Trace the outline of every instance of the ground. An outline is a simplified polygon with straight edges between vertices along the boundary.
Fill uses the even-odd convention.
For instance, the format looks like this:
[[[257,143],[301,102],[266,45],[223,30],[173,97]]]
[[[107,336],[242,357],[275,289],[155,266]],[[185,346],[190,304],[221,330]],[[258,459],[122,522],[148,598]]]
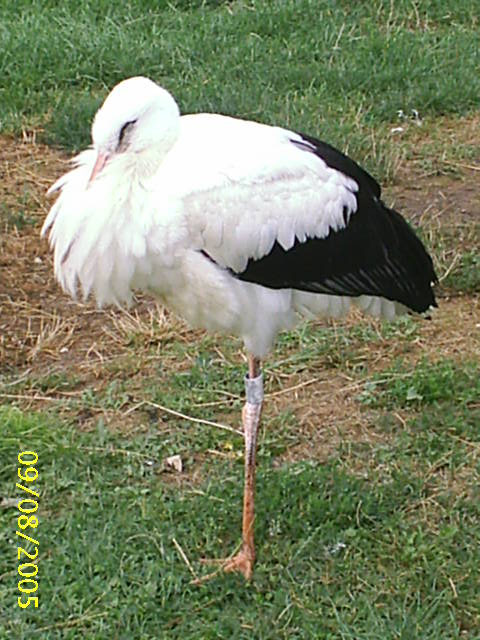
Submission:
[[[0,557],[6,559],[0,570],[0,636],[29,639],[34,632],[49,638],[121,637],[324,638],[456,638],[478,640],[480,617],[478,574],[480,541],[479,446],[480,267],[479,256],[480,155],[479,118],[444,119],[425,129],[411,127],[398,141],[395,181],[384,189],[384,201],[400,210],[419,231],[432,253],[440,282],[436,289],[439,307],[427,318],[408,317],[390,325],[354,314],[341,321],[309,323],[280,336],[274,353],[265,361],[266,399],[259,438],[256,529],[257,561],[253,582],[249,585],[226,573],[200,585],[191,581],[210,571],[201,559],[225,556],[236,547],[240,536],[243,444],[239,428],[245,360],[240,341],[191,330],[151,299],[143,298],[128,312],[73,303],[54,281],[47,242],[38,235],[51,202],[45,190],[68,167],[66,155],[37,143],[30,133],[21,140],[0,138],[0,415],[1,426]],[[38,454],[39,525],[32,534],[40,548],[38,566],[19,565],[15,526],[21,494],[16,488],[18,451],[33,450]],[[25,611],[17,607],[19,573],[38,571],[39,608]],[[180,455],[184,471],[175,471],[165,463],[172,455]]]
[[[130,312],[96,309],[93,303],[82,304],[71,301],[55,282],[47,242],[38,235],[52,199],[46,196],[46,189],[68,167],[66,154],[37,143],[33,135],[25,133],[23,140],[4,138],[0,140],[1,207],[0,358],[0,376],[4,383],[0,398],[27,408],[42,409],[56,405],[65,417],[74,419],[81,428],[90,428],[101,415],[112,429],[127,429],[150,417],[154,407],[146,404],[142,380],[154,374],[159,361],[173,373],[184,371],[191,363],[188,346],[202,340],[204,333],[191,330],[150,299],[141,299]],[[403,213],[420,231],[433,252],[440,283],[437,289],[439,308],[429,319],[415,323],[415,340],[406,343],[384,338],[372,349],[367,340],[358,344],[352,362],[332,376],[335,354],[326,350],[324,358],[276,374],[274,364],[267,385],[267,413],[272,415],[288,406],[299,422],[298,438],[283,456],[289,459],[328,456],[348,429],[353,438],[373,441],[383,435],[375,428],[376,414],[354,401],[363,384],[349,375],[349,366],[370,372],[380,371],[400,354],[409,362],[418,362],[425,358],[478,359],[480,324],[478,283],[457,286],[462,277],[462,262],[465,257],[478,255],[480,187],[478,158],[458,164],[440,158],[434,163],[428,161],[428,150],[439,136],[450,138],[452,145],[478,144],[479,118],[475,116],[451,123],[443,119],[426,138],[420,130],[409,133],[415,152],[399,164],[396,182],[384,189],[383,199]],[[130,382],[120,401],[97,407],[69,400],[84,397],[86,392],[115,393],[115,381],[122,380],[124,392],[127,376]],[[380,336],[380,324],[354,313],[344,321],[328,323],[334,333],[361,321]],[[187,346],[181,357],[165,348],[174,339]],[[231,401],[223,395],[204,405],[224,407]],[[231,359],[242,362],[241,345],[234,343]],[[153,413],[160,419],[164,411],[157,407]],[[221,419],[236,417],[228,412]],[[195,402],[201,411],[203,402]],[[133,363],[132,344],[136,349]],[[226,357],[218,350],[220,360]]]

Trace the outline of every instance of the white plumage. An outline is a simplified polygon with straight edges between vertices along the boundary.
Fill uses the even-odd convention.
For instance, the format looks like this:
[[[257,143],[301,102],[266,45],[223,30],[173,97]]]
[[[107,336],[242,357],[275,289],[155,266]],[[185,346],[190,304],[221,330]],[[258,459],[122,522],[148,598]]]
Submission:
[[[292,327],[300,316],[341,316],[353,301],[370,314],[391,318],[409,307],[420,312],[435,304],[431,286],[435,278],[430,257],[401,216],[383,205],[377,183],[355,163],[325,143],[289,130],[213,114],[181,115],[170,94],[145,77],[126,79],[113,89],[96,115],[92,128],[93,147],[74,158],[74,168],[55,183],[49,192],[60,192],[44,223],[42,234],[48,233],[54,252],[55,275],[66,292],[75,297],[79,288],[86,299],[92,293],[99,305],[129,303],[135,290],[149,291],[194,326],[241,336],[250,355],[246,405],[243,413],[246,448],[246,476],[242,550],[227,566],[250,578],[254,559],[253,532],[253,482],[256,434],[260,415],[262,390],[258,359],[267,353],[280,330]]]
[[[175,103],[168,93],[145,78],[132,78],[115,87],[96,116],[92,129],[94,148],[80,154],[74,161],[76,167],[53,185],[49,192],[61,191],[45,222],[42,233],[50,232],[50,241],[55,253],[55,274],[65,291],[75,297],[79,283],[84,297],[93,293],[99,305],[130,302],[133,290],[151,291],[194,326],[241,335],[249,352],[262,358],[271,347],[278,330],[292,327],[299,315],[341,316],[350,308],[350,298],[285,289],[273,290],[235,278],[221,266],[241,273],[251,258],[257,259],[269,253],[275,241],[288,251],[296,240],[324,236],[345,226],[343,209],[353,216],[358,206],[354,195],[359,187],[353,179],[330,167],[321,158],[291,143],[302,138],[288,130],[213,114],[180,116]],[[355,299],[365,311],[391,318],[404,307],[388,300],[377,301],[364,295]],[[126,150],[116,152],[120,127],[133,120],[137,121]],[[101,173],[89,183],[98,152],[104,146],[109,157]],[[199,250],[205,251],[213,260],[208,260]]]

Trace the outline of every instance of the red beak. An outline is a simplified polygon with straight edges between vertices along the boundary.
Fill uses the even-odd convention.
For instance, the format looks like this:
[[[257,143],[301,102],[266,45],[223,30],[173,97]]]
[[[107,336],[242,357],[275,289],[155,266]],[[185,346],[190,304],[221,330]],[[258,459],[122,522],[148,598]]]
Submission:
[[[109,158],[109,154],[100,152],[98,153],[95,163],[88,181],[87,187],[91,185],[91,184],[97,176],[103,169],[105,165]]]

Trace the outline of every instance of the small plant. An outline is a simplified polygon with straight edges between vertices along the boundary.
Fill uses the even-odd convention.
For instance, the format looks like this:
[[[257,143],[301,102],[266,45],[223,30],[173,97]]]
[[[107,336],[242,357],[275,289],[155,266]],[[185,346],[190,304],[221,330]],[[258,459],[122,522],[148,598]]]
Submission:
[[[416,406],[434,404],[436,405],[453,400],[461,406],[480,398],[480,366],[474,362],[460,365],[450,360],[440,360],[434,363],[423,360],[417,364],[414,370],[406,370],[401,364],[388,371],[376,374],[364,384],[363,391],[356,397],[360,401],[371,406],[384,407],[397,407]]]
[[[36,225],[36,219],[29,214],[26,209],[21,208],[17,209],[17,208],[14,209],[8,206],[4,203],[0,203],[0,219],[2,226],[6,229],[14,228],[20,231],[26,227]]]
[[[480,291],[480,251],[473,249],[462,254],[457,264],[442,282],[444,286],[457,291],[461,291],[465,293],[474,293]]]

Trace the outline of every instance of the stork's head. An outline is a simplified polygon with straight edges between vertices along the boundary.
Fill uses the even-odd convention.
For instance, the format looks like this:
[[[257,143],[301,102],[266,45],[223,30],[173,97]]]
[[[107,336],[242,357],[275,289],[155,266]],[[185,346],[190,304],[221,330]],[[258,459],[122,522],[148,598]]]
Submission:
[[[90,184],[117,154],[131,154],[146,169],[154,170],[156,165],[169,150],[177,138],[179,125],[179,109],[173,97],[165,90],[146,77],[132,77],[121,82],[114,87],[95,116],[92,127],[92,136],[93,146],[97,153],[97,158],[89,180]]]

